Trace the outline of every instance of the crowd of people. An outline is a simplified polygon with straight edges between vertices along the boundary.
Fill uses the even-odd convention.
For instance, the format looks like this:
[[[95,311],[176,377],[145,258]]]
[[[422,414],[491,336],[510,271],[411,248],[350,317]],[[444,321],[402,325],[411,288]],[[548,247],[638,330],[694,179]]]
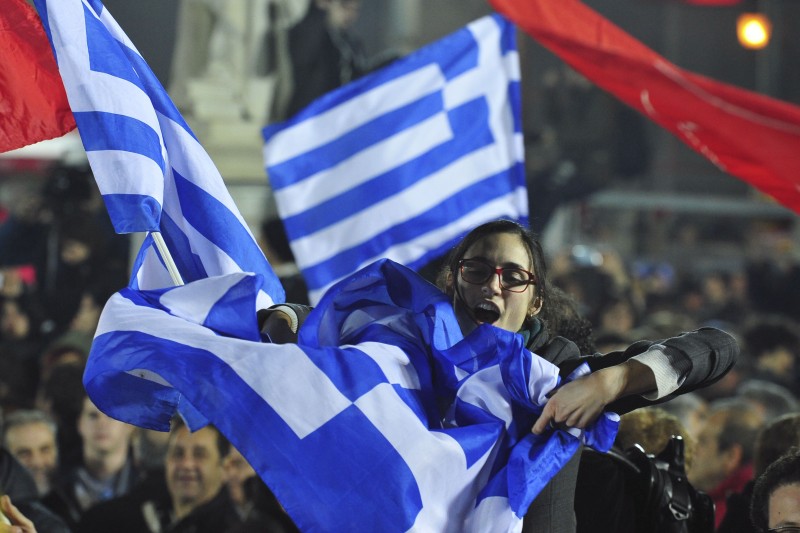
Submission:
[[[581,354],[628,354],[593,357],[596,369],[617,365],[642,352],[641,339],[660,340],[661,350],[685,331],[722,328],[736,338],[742,350],[736,364],[694,379],[688,388],[686,371],[673,374],[679,381],[664,390],[658,380],[649,387],[621,394],[641,398],[629,405],[610,397],[598,406],[626,413],[614,453],[599,459],[597,453],[578,454],[530,509],[525,531],[546,529],[591,531],[606,522],[610,531],[636,530],[636,521],[652,520],[663,500],[641,501],[643,461],[670,452],[668,472],[684,472],[690,484],[685,494],[695,515],[707,513],[706,531],[757,531],[747,515],[756,480],[771,464],[800,443],[800,407],[798,403],[800,336],[795,313],[784,307],[771,309],[762,294],[754,304],[750,293],[776,281],[758,277],[779,268],[785,277],[798,267],[757,262],[738,279],[712,272],[691,295],[680,291],[686,284],[635,277],[629,262],[610,252],[592,266],[568,253],[548,259],[549,273],[540,246],[519,236],[515,224],[498,223],[466,240],[441,271],[439,286],[452,297],[465,334],[477,323],[487,322],[525,335],[531,350],[560,365]],[[117,242],[94,195],[75,192],[90,175],[56,170],[53,178],[71,181],[68,214],[54,214],[44,193],[24,209],[16,209],[0,226],[0,245],[3,249],[2,334],[0,342],[3,466],[3,490],[40,531],[245,531],[294,531],[293,523],[241,455],[212,427],[190,434],[178,420],[169,434],[147,431],[111,419],[98,410],[85,393],[80,379],[104,298],[125,283],[126,256]],[[478,305],[487,286],[497,282],[497,294],[520,295],[501,286],[520,283],[515,273],[537,288],[516,309],[512,299],[507,310]],[[290,251],[280,242],[281,226],[274,221],[262,225],[265,253],[281,264],[294,284],[302,277],[291,266]],[[579,424],[554,408],[542,414],[555,422]],[[603,469],[614,471],[622,491],[600,491],[611,479]],[[572,502],[576,513],[552,513],[552,506]],[[613,496],[614,506],[596,504],[598,491]],[[13,245],[21,240],[39,244],[21,250]],[[709,336],[709,361],[719,348]],[[507,257],[519,238],[525,245]],[[494,266],[520,264],[519,271]],[[505,233],[496,243],[485,236]],[[681,448],[674,449],[673,436],[680,437]],[[54,241],[57,259],[48,256]],[[48,179],[44,192],[54,187]]]

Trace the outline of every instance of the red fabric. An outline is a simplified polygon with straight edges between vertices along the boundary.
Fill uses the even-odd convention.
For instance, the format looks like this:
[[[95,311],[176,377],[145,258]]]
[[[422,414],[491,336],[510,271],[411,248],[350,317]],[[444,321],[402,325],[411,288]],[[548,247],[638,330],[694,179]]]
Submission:
[[[727,512],[727,497],[734,493],[741,493],[748,482],[754,479],[754,470],[752,462],[742,466],[733,472],[715,488],[708,493],[715,505],[715,531],[719,526]]]
[[[680,69],[577,0],[489,0],[495,9],[508,17],[522,29],[596,84],[671,132],[726,172],[747,182],[796,212],[800,212],[800,107],[726,84]]]
[[[65,134],[75,128],[75,123],[47,36],[35,10],[23,0],[2,0],[0,11],[0,118],[0,152],[4,152]]]

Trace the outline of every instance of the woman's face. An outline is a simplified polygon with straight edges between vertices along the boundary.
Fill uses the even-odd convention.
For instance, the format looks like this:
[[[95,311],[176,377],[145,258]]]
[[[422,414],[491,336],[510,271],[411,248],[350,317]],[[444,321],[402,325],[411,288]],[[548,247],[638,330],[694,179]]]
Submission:
[[[501,288],[498,275],[493,273],[488,280],[480,284],[468,283],[462,279],[460,272],[456,272],[456,285],[461,298],[455,298],[455,312],[463,333],[468,334],[480,324],[485,323],[513,332],[520,330],[530,310],[539,313],[541,300],[537,299],[535,285],[528,285],[523,292],[512,292]],[[533,268],[526,248],[520,236],[508,233],[498,233],[483,237],[470,246],[462,259],[476,259],[486,262],[494,268],[519,268],[532,272]]]

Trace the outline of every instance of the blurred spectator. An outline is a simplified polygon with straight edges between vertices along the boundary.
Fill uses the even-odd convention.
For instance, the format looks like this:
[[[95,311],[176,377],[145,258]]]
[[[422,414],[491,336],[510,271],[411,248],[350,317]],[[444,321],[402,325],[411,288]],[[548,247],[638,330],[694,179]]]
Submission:
[[[4,359],[9,359],[3,362],[7,372],[5,380],[20,406],[31,407],[38,373],[38,357],[45,343],[39,327],[42,321],[40,311],[32,294],[25,294],[16,298],[0,298],[0,353]],[[8,378],[12,375],[16,375],[12,383]]]
[[[79,464],[81,459],[82,451],[81,438],[77,431],[78,418],[82,410],[85,393],[82,381],[84,366],[74,364],[59,364],[52,369],[47,379],[41,383],[40,389],[37,393],[37,407],[50,415],[56,423],[58,428],[58,444],[60,464],[62,468]]]
[[[765,422],[769,422],[774,419],[785,414],[800,411],[798,400],[789,389],[775,383],[763,380],[751,379],[743,382],[737,389],[737,396],[751,402],[760,412]]]
[[[554,284],[550,284],[546,298],[549,304],[544,306],[539,318],[543,321],[551,335],[564,337],[574,342],[578,347],[581,353],[587,355],[595,353],[596,349],[592,337],[592,322],[580,315],[578,303],[568,294]],[[630,344],[626,342],[625,349]]]
[[[368,70],[367,61],[362,44],[353,33],[352,29],[359,15],[361,0],[312,0],[305,17],[289,31],[289,51],[291,59],[294,88],[286,114],[292,116],[322,95],[361,76]]]
[[[769,380],[788,387],[797,396],[800,392],[800,327],[798,323],[785,317],[774,315],[770,316],[758,315],[747,322],[742,332],[742,352],[747,354],[753,362],[754,377]]]
[[[245,480],[244,488],[248,499],[252,502],[253,510],[243,522],[231,528],[227,533],[260,533],[264,532],[275,533],[298,533],[299,531],[273,494],[260,478],[254,476]]]
[[[250,500],[246,491],[246,480],[256,475],[255,471],[238,450],[231,445],[229,453],[223,458],[223,467],[225,474],[225,485],[239,517],[244,521],[248,517],[253,510],[253,502]]]
[[[693,460],[696,443],[679,419],[666,411],[660,405],[656,407],[646,407],[627,413],[621,417],[619,429],[615,442],[615,446],[623,451],[638,444],[646,453],[656,455],[665,449],[672,436],[681,436],[685,444],[684,453],[685,466],[691,467]]]
[[[525,137],[537,140],[528,147],[531,152],[526,160],[544,162],[528,168],[528,186],[532,228],[538,233],[545,227],[555,209],[563,202],[580,199],[615,180],[640,174],[648,167],[649,153],[643,129],[643,118],[598,88],[578,72],[565,65],[547,69],[543,76],[543,96],[544,124],[540,132]]]
[[[102,306],[111,294],[127,284],[127,264],[119,261],[109,254],[104,240],[105,235],[94,219],[88,215],[82,214],[64,220],[59,232],[59,252],[53,277],[53,286],[44,292],[44,304],[49,317],[55,322],[57,331],[62,332],[71,327],[71,323],[86,304],[85,300],[90,297],[96,305]]]
[[[64,364],[71,364],[81,367],[85,366],[89,346],[75,344],[68,342],[68,339],[62,337],[49,345],[41,355],[39,365],[39,376],[38,383],[42,384],[48,381],[51,373],[56,366]]]
[[[4,448],[0,448],[0,493],[10,497],[20,512],[34,523],[38,533],[70,533],[70,530],[64,522],[39,502],[35,483],[26,469]]]
[[[139,469],[147,473],[163,469],[168,445],[169,433],[160,431],[146,429],[137,427],[133,437],[133,450],[135,463]]]
[[[741,307],[740,302],[733,299],[733,292],[731,288],[731,275],[726,271],[716,270],[705,274],[702,279],[703,309],[697,314],[697,319],[702,322],[710,320],[722,320],[733,323],[738,323],[742,319],[745,309]]]
[[[6,417],[4,424],[4,445],[9,451],[28,471],[35,481],[38,494],[41,498],[50,491],[58,464],[58,451],[56,439],[57,429],[54,421],[44,412],[37,410],[18,410]]]
[[[610,295],[605,301],[601,303],[592,322],[599,328],[608,332],[615,332],[623,335],[630,334],[633,329],[638,325],[638,315],[637,310],[629,296],[625,293],[621,294]]]
[[[699,394],[692,392],[673,398],[666,402],[658,405],[660,408],[678,419],[686,430],[687,435],[697,444],[702,430],[704,426],[708,410],[708,404]]]
[[[800,263],[797,258],[797,253],[790,228],[786,229],[756,227],[749,237],[749,256],[746,271],[749,298],[755,310],[762,313],[783,315],[793,320],[800,320],[800,302],[791,291],[787,291],[786,288],[800,285]]]
[[[742,490],[753,477],[753,455],[755,438],[763,423],[763,418],[749,402],[741,399],[724,399],[712,402],[705,425],[700,434],[696,451],[696,460],[688,473],[690,482],[698,488],[711,496],[715,505],[715,527],[719,526],[726,512],[726,500],[729,495]]]
[[[770,465],[794,447],[800,446],[800,413],[793,413],[775,419],[761,430],[756,438],[754,452],[754,478],[759,478]],[[742,490],[731,494],[727,500],[727,511],[716,533],[755,533],[756,529],[750,519],[750,503],[752,498],[755,480],[750,480]]]
[[[753,495],[751,516],[758,532],[773,531],[784,531],[789,532],[797,529],[800,522],[800,448],[794,448],[784,456],[774,462],[756,482]]]
[[[217,429],[210,425],[191,433],[179,418],[174,418],[169,435],[165,473],[152,475],[141,485],[129,494],[98,505],[86,514],[77,529],[77,533],[106,533],[110,531],[117,533],[217,533],[227,531],[240,521],[229,496],[223,485],[224,479],[223,458],[228,455],[230,445]]]
[[[77,424],[77,428],[82,440],[82,454],[80,464],[74,466],[64,465],[51,492],[44,501],[49,507],[63,518],[74,528],[79,522],[82,515],[90,508],[99,503],[128,493],[141,478],[141,473],[132,460],[131,438],[135,427],[113,419],[100,411],[91,401],[88,396],[84,396],[82,408]]]
[[[620,429],[612,449],[606,455],[588,449],[582,454],[575,497],[575,507],[578,532],[612,531],[616,533],[632,533],[642,531],[694,531],[681,521],[667,525],[658,521],[672,518],[670,513],[664,511],[675,498],[685,504],[691,501],[695,509],[688,519],[691,524],[710,522],[713,515],[708,497],[700,495],[686,481],[684,465],[692,462],[692,442],[678,419],[659,408],[642,408],[621,416]],[[664,481],[662,477],[669,477],[669,489]]]

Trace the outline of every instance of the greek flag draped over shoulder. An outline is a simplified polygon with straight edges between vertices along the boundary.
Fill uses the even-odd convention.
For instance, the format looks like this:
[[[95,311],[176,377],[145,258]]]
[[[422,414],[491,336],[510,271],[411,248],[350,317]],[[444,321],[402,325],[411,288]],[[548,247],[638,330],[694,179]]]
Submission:
[[[534,497],[573,454],[581,441],[605,450],[613,443],[618,418],[608,414],[585,433],[556,431],[537,437],[529,431],[549,392],[559,383],[558,368],[525,350],[522,337],[484,324],[464,339],[445,295],[407,268],[383,259],[335,285],[305,321],[297,344],[279,345],[259,342],[257,321],[238,320],[252,305],[258,276],[237,274],[198,281],[182,287],[153,291],[126,289],[114,296],[103,311],[86,371],[85,383],[92,400],[106,413],[139,426],[166,430],[174,410],[189,405],[218,427],[246,457],[302,531],[372,531],[469,532],[482,533],[520,531],[521,518]]]
[[[286,122],[264,128],[266,170],[297,261],[309,286],[310,298],[315,303],[332,283],[384,256],[413,268],[421,267],[447,250],[470,229],[483,222],[502,217],[526,223],[528,211],[524,177],[519,90],[519,65],[513,24],[495,14],[482,19],[386,67],[324,96]]]
[[[99,0],[34,0],[53,48],[66,91],[94,175],[116,231],[122,233],[145,231],[160,231],[184,281],[237,272],[254,272],[262,275],[263,286],[259,303],[264,306],[284,298],[283,290],[228,192],[218,171],[141,55]],[[174,284],[148,235],[137,258],[131,284],[149,290]]]

